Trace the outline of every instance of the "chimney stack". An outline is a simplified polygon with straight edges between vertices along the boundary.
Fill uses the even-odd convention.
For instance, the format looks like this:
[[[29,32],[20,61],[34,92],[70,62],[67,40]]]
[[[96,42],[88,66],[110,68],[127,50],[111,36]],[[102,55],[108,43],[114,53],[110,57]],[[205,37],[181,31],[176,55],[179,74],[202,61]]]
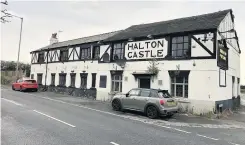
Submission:
[[[57,33],[53,33],[50,39],[50,45],[58,42]]]

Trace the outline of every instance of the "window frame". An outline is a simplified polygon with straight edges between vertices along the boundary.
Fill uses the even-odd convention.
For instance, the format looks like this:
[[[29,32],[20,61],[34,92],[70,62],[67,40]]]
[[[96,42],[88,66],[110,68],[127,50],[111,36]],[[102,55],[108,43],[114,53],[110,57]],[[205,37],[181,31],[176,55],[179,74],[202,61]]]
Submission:
[[[115,43],[113,44],[112,55],[112,60],[115,61],[116,61],[114,57],[117,55],[118,56],[118,60],[123,60],[124,59],[125,47],[125,43],[121,42],[122,43]],[[115,47],[118,45],[122,46],[120,47]],[[120,53],[115,53],[118,52],[119,49]]]
[[[190,58],[191,56],[191,39],[190,35],[179,35],[175,36],[171,36],[170,39],[169,56],[170,54],[171,58],[175,59],[179,59]],[[179,52],[177,51],[182,51],[182,52],[181,56],[173,56],[173,51]],[[177,46],[176,48],[178,49],[174,50],[173,49],[173,44],[178,45],[176,46],[181,45],[182,45],[182,48],[180,49],[179,50]],[[181,36],[182,38],[182,42],[177,42],[180,40],[178,40]],[[173,39],[176,38],[176,42],[173,42]],[[185,44],[187,44],[187,48],[185,48]],[[186,42],[185,39],[185,38],[187,38]],[[186,54],[183,53],[186,51]]]
[[[66,73],[59,73],[59,86],[64,87],[66,87]],[[61,83],[61,76],[65,78],[64,79],[63,81],[65,81]]]
[[[91,58],[91,47],[80,47],[80,60],[92,59]],[[83,53],[84,55],[82,55]],[[86,54],[87,55],[85,55],[85,54]],[[82,57],[83,56],[85,57]]]
[[[64,62],[68,61],[70,59],[68,57],[69,53],[68,49],[62,49],[61,48],[60,53],[59,61]]]
[[[107,75],[100,75],[100,77],[99,88],[107,88]],[[103,76],[105,78],[105,82],[102,83],[101,79],[102,79]],[[105,85],[104,86],[104,84],[105,84]]]
[[[38,85],[42,85],[43,73],[38,73],[37,76],[37,83]],[[40,78],[39,77],[41,76],[41,80],[39,80]]]
[[[87,89],[87,81],[89,81],[87,79],[88,74],[87,73],[80,73],[80,88],[82,88],[82,89]],[[82,82],[85,82],[82,84]],[[83,79],[84,79],[84,80]],[[83,80],[83,81],[82,81]]]
[[[100,46],[94,46],[92,52],[92,59],[95,59],[96,60],[100,58]]]
[[[31,79],[34,79],[34,74],[31,74]]]
[[[123,77],[122,74],[112,74],[111,77],[111,92],[118,92],[122,92],[122,81]],[[120,90],[116,91],[115,88],[116,85],[114,84],[119,83],[119,89]],[[118,77],[118,79],[115,78]]]
[[[92,82],[91,86],[92,88],[96,88],[96,80],[97,74],[96,73],[92,73]]]
[[[184,98],[188,98],[189,94],[189,75],[181,76],[183,75],[174,75],[170,77],[171,93],[172,96]],[[182,94],[181,96],[177,96],[178,92],[177,94],[177,89],[176,89],[178,85],[182,86]],[[177,82],[176,80],[178,79],[175,77],[181,77],[182,82]],[[171,86],[174,85],[174,88]],[[186,91],[186,86],[187,88],[187,92]],[[186,92],[187,94],[186,96]]]
[[[75,88],[75,85],[76,85],[76,73],[70,73],[70,87],[72,87]],[[73,80],[73,79],[75,79]],[[74,82],[73,81],[74,81]]]
[[[51,73],[51,84],[49,85],[54,86],[55,86],[55,76],[56,74],[55,73]],[[54,78],[53,79],[53,77],[54,77]]]
[[[38,53],[38,63],[42,63],[45,62],[45,57],[44,57],[45,52],[42,51]],[[39,59],[42,58],[42,59]],[[41,57],[41,56],[43,56]]]

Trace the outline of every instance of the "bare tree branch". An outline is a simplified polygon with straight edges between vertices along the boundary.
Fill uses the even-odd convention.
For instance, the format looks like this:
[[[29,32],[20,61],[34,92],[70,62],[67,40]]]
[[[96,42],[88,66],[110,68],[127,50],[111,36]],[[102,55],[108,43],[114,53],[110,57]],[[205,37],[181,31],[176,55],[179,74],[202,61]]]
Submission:
[[[7,0],[3,1],[5,2],[1,2],[2,4],[7,5],[8,5],[8,4]]]

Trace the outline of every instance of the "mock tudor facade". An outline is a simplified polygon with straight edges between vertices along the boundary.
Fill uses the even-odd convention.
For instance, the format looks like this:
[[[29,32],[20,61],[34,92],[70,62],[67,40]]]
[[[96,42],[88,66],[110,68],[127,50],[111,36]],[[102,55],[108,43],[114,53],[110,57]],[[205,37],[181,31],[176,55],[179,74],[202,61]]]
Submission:
[[[240,94],[240,51],[238,39],[234,26],[234,16],[231,9],[218,12],[178,19],[147,24],[135,25],[123,30],[92,36],[61,42],[57,42],[53,43],[56,38],[53,34],[51,44],[43,48],[31,52],[32,57],[31,76],[44,86],[48,86],[48,90],[67,93],[76,96],[91,97],[100,100],[109,100],[111,96],[117,92],[125,93],[134,88],[152,88],[169,90],[170,93],[178,99],[180,108],[197,113],[217,112],[220,109],[233,108],[239,102]]]

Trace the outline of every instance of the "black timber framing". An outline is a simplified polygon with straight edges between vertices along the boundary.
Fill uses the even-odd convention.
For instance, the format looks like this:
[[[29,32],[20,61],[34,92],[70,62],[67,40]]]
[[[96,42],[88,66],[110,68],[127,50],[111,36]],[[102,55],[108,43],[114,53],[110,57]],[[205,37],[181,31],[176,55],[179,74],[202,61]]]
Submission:
[[[72,56],[72,60],[74,60],[74,52],[73,54],[74,48],[71,48],[71,52],[69,54],[69,51],[70,47],[68,50],[68,62],[70,60],[71,54]]]
[[[171,34],[159,35],[154,35],[152,39],[158,39],[165,38],[168,42],[168,52],[166,57],[164,58],[157,58],[158,61],[163,60],[174,61],[181,60],[200,59],[215,59],[216,57],[217,45],[216,47],[217,33],[217,29],[204,29],[206,30],[201,30],[189,32],[184,32]],[[192,38],[192,35],[199,34],[207,33],[210,32],[214,33],[214,45],[213,49],[214,49],[213,53],[209,50],[202,44],[200,45],[210,54],[211,52],[211,56],[190,57],[184,58],[173,58],[169,57],[171,53],[171,39],[172,37],[181,36],[189,36],[189,47],[191,47],[191,42],[190,38]],[[73,56],[73,58],[72,60],[68,60],[68,62],[79,61],[88,61],[92,60],[93,62],[92,56],[90,59],[82,60],[80,58],[78,53],[76,49],[76,47],[79,47],[80,49],[89,47],[94,46],[99,46],[99,44],[95,42],[91,43],[89,43],[83,44],[70,46],[74,48],[70,54],[69,53],[70,57]],[[107,42],[103,42],[103,45],[109,45],[106,50],[107,53],[110,48],[110,55],[113,55],[113,44],[118,43],[122,43],[126,44],[124,46],[130,41],[126,40],[117,40],[119,41]],[[65,47],[61,47],[57,48],[53,48],[50,50],[54,51],[53,55],[52,55],[49,63],[61,63],[61,61],[53,61],[57,58],[56,57],[59,59],[59,57],[57,51],[58,50],[63,48]],[[131,38],[135,41],[138,41],[151,40],[145,36],[143,37]],[[141,59],[137,60],[124,60],[129,62],[132,61],[150,61],[150,59]],[[99,63],[106,63],[102,61],[103,55],[103,53],[100,58],[98,60]],[[73,53],[76,52],[76,54],[78,57],[79,58],[75,60],[74,57],[75,54],[72,55],[71,53]],[[105,62],[108,63],[113,63],[116,61],[111,61],[110,59],[110,62]],[[191,53],[191,48],[190,50],[190,55]],[[44,50],[42,51],[46,51],[48,50]],[[124,54],[125,56],[125,52],[124,50]]]
[[[199,41],[196,37],[192,35],[191,38],[195,40],[200,46],[212,56],[214,55],[208,48]]]

